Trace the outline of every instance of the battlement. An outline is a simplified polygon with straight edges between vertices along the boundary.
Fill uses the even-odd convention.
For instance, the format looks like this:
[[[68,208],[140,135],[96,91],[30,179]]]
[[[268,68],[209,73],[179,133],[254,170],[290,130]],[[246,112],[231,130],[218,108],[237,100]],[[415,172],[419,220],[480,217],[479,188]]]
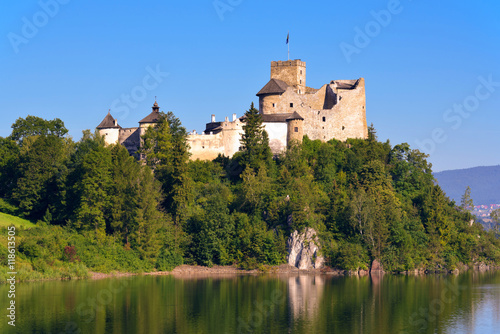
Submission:
[[[306,63],[300,60],[301,59],[295,59],[297,60],[279,61],[272,61],[271,63],[271,67],[281,67],[285,66],[288,67],[293,66],[297,66],[306,67]]]

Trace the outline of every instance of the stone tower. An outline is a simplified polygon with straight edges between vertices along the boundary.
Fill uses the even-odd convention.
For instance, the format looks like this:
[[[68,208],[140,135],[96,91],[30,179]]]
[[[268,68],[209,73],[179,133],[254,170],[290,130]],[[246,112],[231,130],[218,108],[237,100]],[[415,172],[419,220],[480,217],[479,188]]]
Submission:
[[[153,106],[152,107],[152,111],[150,114],[140,121],[139,120],[140,135],[141,139],[146,132],[147,128],[151,126],[155,126],[158,122],[160,118],[159,107],[156,101],[155,101]]]
[[[294,112],[291,116],[286,119],[287,125],[287,142],[288,146],[294,141],[301,143],[303,138],[304,134],[303,126],[304,118],[300,116],[297,112]]]
[[[294,88],[297,94],[305,94],[306,90],[306,63],[300,60],[291,60],[287,61],[271,61],[271,79],[277,79],[282,81]]]
[[[118,125],[117,120],[113,118],[109,111],[107,115],[104,119],[97,127],[97,129],[102,137],[103,135],[106,145],[110,145],[118,143],[120,134],[121,126]]]

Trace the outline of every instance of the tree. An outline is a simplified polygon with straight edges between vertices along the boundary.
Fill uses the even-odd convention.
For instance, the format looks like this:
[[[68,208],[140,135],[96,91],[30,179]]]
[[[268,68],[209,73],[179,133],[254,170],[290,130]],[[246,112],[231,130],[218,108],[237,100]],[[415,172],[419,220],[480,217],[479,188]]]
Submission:
[[[500,227],[500,209],[494,209],[490,214],[490,218],[491,218],[494,225],[493,224],[493,229],[497,232],[495,233],[499,233]]]
[[[61,138],[65,136],[68,132],[64,125],[63,121],[57,118],[53,120],[47,120],[34,116],[29,115],[25,119],[21,118],[17,119],[15,123],[12,126],[12,132],[9,138],[20,144],[22,144],[25,138],[33,136],[46,136],[50,135],[55,136]]]
[[[462,210],[470,212],[473,211],[474,207],[473,201],[471,197],[471,190],[469,186],[468,185],[464,193],[464,194],[461,198],[461,206]]]
[[[17,178],[18,162],[19,160],[20,150],[16,142],[8,138],[0,137],[0,196],[8,196],[10,197],[12,189],[14,188]]]
[[[107,213],[110,199],[109,192],[112,180],[111,175],[111,153],[109,149],[99,146],[94,150],[85,155],[82,162],[82,173],[81,178],[76,185],[79,191],[80,197],[80,204],[76,211],[76,226],[81,229],[86,230],[94,230],[98,238],[105,235]]]
[[[32,142],[29,146],[23,147],[17,167],[17,172],[18,176],[16,184],[12,192],[12,198],[19,207],[26,217],[36,220],[41,219],[48,209],[52,210],[61,199],[62,185],[58,180],[65,177],[66,161],[69,155],[67,146],[70,144],[63,139],[52,135],[47,136],[31,137]]]
[[[130,243],[129,236],[133,231],[135,223],[135,216],[136,212],[134,208],[138,207],[139,195],[140,172],[141,166],[129,154],[126,148],[118,144],[111,147],[111,177],[113,181],[110,185],[110,226],[113,233],[117,233],[126,244]]]
[[[166,114],[162,113],[158,123],[153,127],[148,128],[143,138],[143,145],[141,152],[145,157],[147,164],[153,168],[156,177],[161,183],[164,196],[163,207],[172,214],[176,221],[183,220],[181,217],[187,202],[188,191],[186,188],[188,184],[187,175],[187,163],[189,160],[189,147],[187,143],[187,133],[184,127],[181,126],[179,119],[175,117],[173,113],[169,112]]]
[[[244,132],[240,140],[242,147],[243,154],[242,155],[242,163],[246,169],[247,166],[256,170],[263,164],[269,165],[272,160],[272,154],[269,145],[269,140],[267,132],[264,129],[262,122],[262,118],[258,110],[254,106],[253,101],[249,109],[244,116],[245,124],[243,127]]]

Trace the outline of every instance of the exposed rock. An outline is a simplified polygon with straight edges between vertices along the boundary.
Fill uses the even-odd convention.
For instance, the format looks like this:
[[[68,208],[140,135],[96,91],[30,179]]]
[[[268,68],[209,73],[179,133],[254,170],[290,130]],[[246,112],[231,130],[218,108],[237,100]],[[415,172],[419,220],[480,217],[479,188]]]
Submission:
[[[307,228],[302,234],[297,231],[293,232],[287,242],[288,254],[288,263],[302,270],[318,269],[324,266],[324,257],[319,255],[320,246],[316,231],[311,228]]]
[[[368,270],[360,269],[358,272],[358,273],[360,277],[367,276],[369,274]]]
[[[370,274],[372,272],[384,272],[383,269],[382,265],[376,258],[372,263],[370,270]]]
[[[476,268],[474,269],[481,271],[481,272],[484,271],[489,270],[489,266],[482,262],[480,263],[476,263],[475,266]]]

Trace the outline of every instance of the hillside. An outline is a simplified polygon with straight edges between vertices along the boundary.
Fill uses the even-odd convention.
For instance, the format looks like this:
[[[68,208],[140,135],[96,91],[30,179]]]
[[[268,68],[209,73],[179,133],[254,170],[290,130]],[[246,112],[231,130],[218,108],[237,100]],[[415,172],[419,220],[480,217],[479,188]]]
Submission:
[[[35,224],[32,223],[27,220],[17,217],[1,212],[0,213],[0,227],[5,227],[9,226],[13,224],[14,225],[18,228],[22,227],[23,228],[28,228],[35,227]]]
[[[500,203],[500,165],[498,166],[488,166],[476,167],[467,169],[451,170],[434,173],[435,178],[437,179],[438,183],[450,198],[456,201],[456,203],[460,203],[461,198],[464,193],[467,186],[470,186],[473,200],[475,205],[486,204],[495,204]]]

